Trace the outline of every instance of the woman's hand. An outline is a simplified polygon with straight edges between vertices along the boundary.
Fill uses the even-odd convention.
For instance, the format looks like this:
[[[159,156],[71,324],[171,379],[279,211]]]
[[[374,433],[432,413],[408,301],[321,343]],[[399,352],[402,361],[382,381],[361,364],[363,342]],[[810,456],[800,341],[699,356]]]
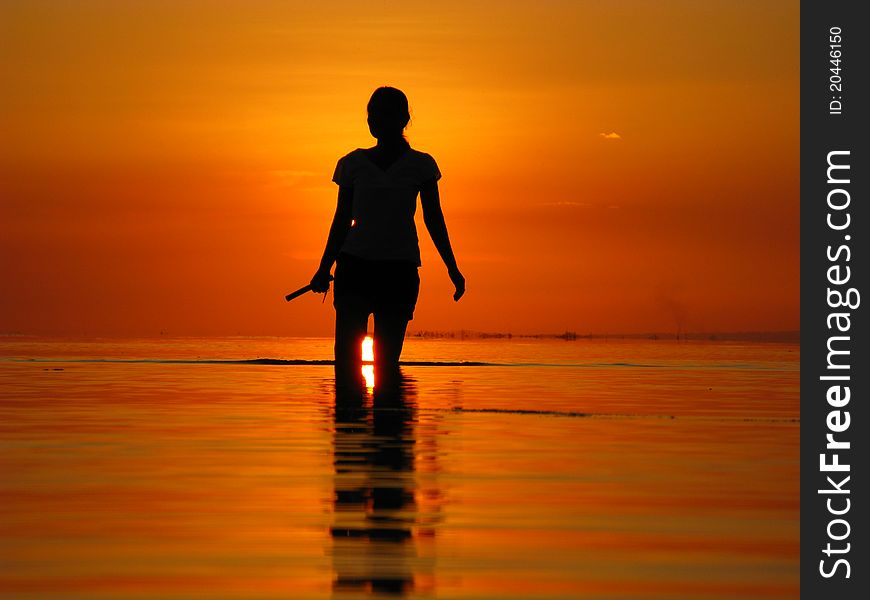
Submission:
[[[330,270],[319,269],[311,279],[310,284],[312,291],[318,293],[324,293],[328,292],[330,285],[330,281],[333,279],[329,271]]]
[[[424,222],[441,257],[448,270],[448,274],[455,287],[454,300],[458,301],[465,293],[465,279],[456,265],[456,260],[450,242],[448,233],[440,203],[440,199],[437,182],[433,179],[429,185],[423,187],[420,191],[420,196]]]
[[[458,301],[465,293],[465,278],[457,268],[448,271],[449,276],[455,287],[455,292],[453,296],[454,301]]]

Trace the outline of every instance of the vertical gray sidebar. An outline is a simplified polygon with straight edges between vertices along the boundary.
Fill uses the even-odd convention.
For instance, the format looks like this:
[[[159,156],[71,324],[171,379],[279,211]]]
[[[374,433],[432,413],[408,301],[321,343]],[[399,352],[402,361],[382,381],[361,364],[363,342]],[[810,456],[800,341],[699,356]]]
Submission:
[[[859,16],[860,1],[801,1],[801,594],[803,598],[840,600],[866,598],[870,585],[870,534],[867,530],[869,474],[866,467],[870,434],[868,419],[870,364],[865,350],[868,346],[867,305],[867,243],[870,232],[866,111],[870,110],[867,92],[869,22]]]

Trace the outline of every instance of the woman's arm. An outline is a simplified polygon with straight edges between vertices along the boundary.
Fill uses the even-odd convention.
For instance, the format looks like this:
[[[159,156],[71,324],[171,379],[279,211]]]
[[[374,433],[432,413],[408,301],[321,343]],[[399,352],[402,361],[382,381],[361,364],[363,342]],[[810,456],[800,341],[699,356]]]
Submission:
[[[433,179],[428,183],[423,185],[420,192],[421,204],[423,211],[424,222],[436,248],[448,270],[448,274],[455,287],[454,300],[458,301],[465,292],[465,279],[459,270],[450,242],[449,236],[440,202],[437,180]]]
[[[340,185],[336,209],[330,228],[326,245],[318,270],[311,280],[310,284],[314,292],[326,292],[329,288],[329,283],[331,279],[330,272],[351,227],[353,198],[353,188]]]

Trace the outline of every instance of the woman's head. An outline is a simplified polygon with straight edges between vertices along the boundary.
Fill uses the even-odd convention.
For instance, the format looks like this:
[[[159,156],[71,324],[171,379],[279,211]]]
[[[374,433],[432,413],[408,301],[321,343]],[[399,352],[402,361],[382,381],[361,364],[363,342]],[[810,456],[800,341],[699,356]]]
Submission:
[[[368,123],[371,134],[377,139],[386,138],[401,137],[404,130],[410,119],[409,107],[407,98],[403,92],[393,87],[379,87],[372,95],[367,105],[368,117]]]

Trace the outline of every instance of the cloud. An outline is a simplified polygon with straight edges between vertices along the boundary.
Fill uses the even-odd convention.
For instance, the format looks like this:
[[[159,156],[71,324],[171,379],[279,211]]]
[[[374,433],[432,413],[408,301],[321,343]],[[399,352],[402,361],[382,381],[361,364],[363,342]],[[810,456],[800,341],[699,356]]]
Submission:
[[[306,170],[280,169],[278,170],[270,170],[269,173],[277,179],[288,181],[299,181],[299,180],[313,177],[322,176],[322,173]]]
[[[622,139],[622,136],[615,132],[611,132],[609,133],[600,133],[599,136],[604,139],[609,140],[615,140]]]
[[[543,202],[537,203],[541,206],[583,206],[581,207],[592,206],[587,202],[563,201],[555,201],[553,202]]]

